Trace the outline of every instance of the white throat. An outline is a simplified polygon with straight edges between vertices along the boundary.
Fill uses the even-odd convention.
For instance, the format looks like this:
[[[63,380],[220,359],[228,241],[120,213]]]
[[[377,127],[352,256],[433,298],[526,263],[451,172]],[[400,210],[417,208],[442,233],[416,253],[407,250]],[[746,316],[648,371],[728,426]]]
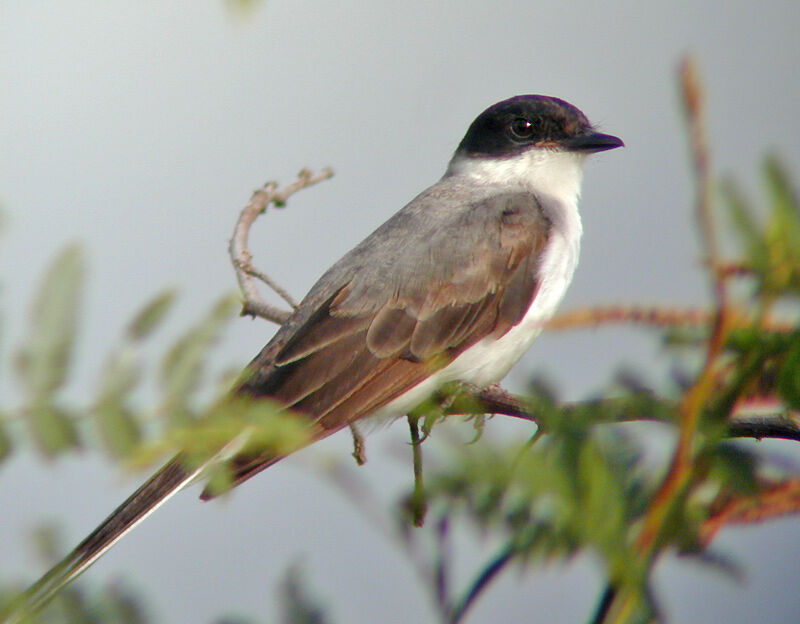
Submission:
[[[544,203],[554,199],[556,203],[568,206],[575,206],[579,197],[584,164],[586,156],[580,153],[542,148],[532,148],[515,156],[500,158],[455,156],[449,164],[446,176],[465,176],[481,184],[505,187],[511,190],[521,188],[537,196]]]
[[[498,192],[524,190],[536,196],[550,223],[548,242],[539,263],[539,286],[537,295],[522,321],[499,339],[487,338],[466,350],[450,364],[393,401],[382,410],[383,414],[396,416],[415,406],[436,388],[447,381],[460,380],[483,386],[499,381],[523,355],[554,313],[569,285],[578,261],[582,228],[578,207],[584,156],[575,153],[533,149],[517,156],[503,159],[454,157],[444,177],[461,176],[468,177],[471,183],[496,188]]]

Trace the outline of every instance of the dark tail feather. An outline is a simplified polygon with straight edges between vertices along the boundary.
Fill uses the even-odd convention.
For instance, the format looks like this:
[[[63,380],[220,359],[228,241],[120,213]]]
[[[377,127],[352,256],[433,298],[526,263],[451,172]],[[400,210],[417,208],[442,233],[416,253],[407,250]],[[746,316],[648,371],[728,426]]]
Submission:
[[[69,554],[23,594],[17,609],[7,615],[3,621],[9,624],[21,622],[44,607],[59,590],[78,576],[115,543],[173,495],[185,487],[203,470],[204,465],[190,471],[184,467],[181,457],[177,456],[165,465],[140,487],[109,516]]]
[[[242,483],[284,458],[284,456],[279,455],[272,457],[258,456],[249,461],[246,458],[237,462],[237,458],[231,459],[232,477],[232,482],[229,488],[237,487]],[[207,501],[211,500],[223,493],[215,491],[208,484],[202,492],[200,496],[200,500]]]

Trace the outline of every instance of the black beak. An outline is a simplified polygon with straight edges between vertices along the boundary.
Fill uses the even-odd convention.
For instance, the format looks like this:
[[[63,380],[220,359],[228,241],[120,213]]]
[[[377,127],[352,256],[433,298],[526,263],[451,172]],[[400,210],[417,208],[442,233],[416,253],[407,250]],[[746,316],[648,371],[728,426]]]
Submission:
[[[567,150],[585,153],[594,153],[614,149],[620,147],[624,147],[624,142],[617,137],[611,135],[594,132],[582,134],[560,141],[560,142]]]

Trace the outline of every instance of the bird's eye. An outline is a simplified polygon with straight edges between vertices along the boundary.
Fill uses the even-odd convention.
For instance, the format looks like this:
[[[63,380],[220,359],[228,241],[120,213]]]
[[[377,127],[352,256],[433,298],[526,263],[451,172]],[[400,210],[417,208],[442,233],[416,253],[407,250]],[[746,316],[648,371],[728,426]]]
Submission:
[[[530,119],[522,118],[515,118],[510,124],[509,129],[513,138],[520,140],[525,140],[530,139],[534,132],[534,125]]]

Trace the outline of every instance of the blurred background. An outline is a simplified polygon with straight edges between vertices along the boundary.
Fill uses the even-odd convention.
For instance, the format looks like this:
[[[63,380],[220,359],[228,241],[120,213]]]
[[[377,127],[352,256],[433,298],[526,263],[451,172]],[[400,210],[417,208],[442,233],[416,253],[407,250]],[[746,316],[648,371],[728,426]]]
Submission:
[[[181,299],[152,349],[153,357],[235,283],[225,249],[236,217],[255,187],[270,179],[289,183],[301,167],[333,166],[337,177],[293,197],[286,211],[272,211],[252,232],[256,262],[299,298],[334,260],[440,176],[469,123],[486,107],[513,94],[538,93],[558,96],[580,107],[603,131],[623,137],[628,147],[590,159],[581,203],[585,232],[581,263],[562,309],[626,301],[701,306],[710,300],[698,259],[687,148],[675,80],[678,60],[689,51],[699,60],[708,97],[709,135],[716,173],[733,175],[757,198],[761,160],[776,151],[791,172],[800,172],[799,4],[783,2],[581,2],[459,1],[383,3],[268,0],[243,10],[221,0],[157,2],[5,1],[0,4],[0,163],[3,395],[15,401],[8,356],[25,331],[29,298],[49,258],[68,241],[84,243],[91,269],[78,357],[68,396],[79,404],[95,384],[105,356],[136,308],[163,287],[178,287]],[[165,622],[202,622],[222,613],[240,613],[274,621],[276,588],[290,564],[301,562],[308,582],[335,622],[426,622],[433,616],[427,597],[402,554],[331,485],[325,474],[337,462],[350,462],[350,436],[343,433],[277,466],[219,502],[200,504],[191,491],[181,494],[125,539],[85,575],[86,580],[125,578],[151,600],[152,612]],[[800,524],[786,519],[763,527],[723,531],[715,546],[746,572],[739,582],[682,561],[666,561],[658,571],[659,591],[668,614],[677,622],[790,622],[800,613]],[[95,452],[46,463],[21,447],[0,470],[0,581],[33,579],[40,570],[27,547],[27,528],[42,520],[56,520],[72,546],[136,486],[142,475],[123,474]],[[634,368],[657,385],[664,380],[671,358],[645,330],[603,329],[545,335],[511,374],[508,387],[520,389],[533,373],[544,375],[570,400],[606,389],[619,367]],[[585,620],[601,588],[589,557],[522,576],[511,571],[480,600],[468,621],[572,622]],[[400,422],[367,438],[368,464],[357,472],[390,503],[412,483],[406,427]],[[219,369],[242,367],[274,333],[268,322],[235,321],[218,350]],[[466,531],[458,542],[466,580],[477,562],[481,539]],[[488,424],[495,434],[527,436],[530,428],[496,419]],[[789,452],[791,444],[769,443],[766,451]]]

